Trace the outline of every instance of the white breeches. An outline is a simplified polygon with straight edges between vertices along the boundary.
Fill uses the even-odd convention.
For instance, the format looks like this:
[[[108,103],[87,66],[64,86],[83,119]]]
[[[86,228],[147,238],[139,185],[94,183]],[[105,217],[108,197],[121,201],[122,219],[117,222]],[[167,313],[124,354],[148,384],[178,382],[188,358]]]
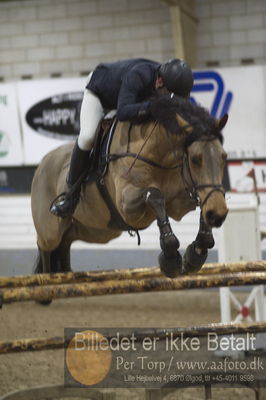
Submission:
[[[100,121],[104,115],[104,111],[100,101],[96,95],[89,90],[85,89],[81,107],[80,116],[80,133],[78,139],[78,146],[83,150],[90,150],[92,146],[92,142],[93,142],[96,130]],[[92,76],[90,74],[89,78]]]

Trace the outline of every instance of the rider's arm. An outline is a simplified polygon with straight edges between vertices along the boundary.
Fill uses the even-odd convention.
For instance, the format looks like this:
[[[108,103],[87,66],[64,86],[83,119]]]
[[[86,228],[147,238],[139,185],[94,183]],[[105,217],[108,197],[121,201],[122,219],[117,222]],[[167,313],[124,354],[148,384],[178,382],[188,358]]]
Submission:
[[[120,121],[129,120],[133,119],[148,112],[150,107],[150,101],[138,102],[139,97],[148,87],[152,88],[153,76],[149,69],[145,70],[145,66],[142,70],[135,69],[128,72],[124,78],[122,82],[119,94],[118,100],[117,113],[117,117]]]

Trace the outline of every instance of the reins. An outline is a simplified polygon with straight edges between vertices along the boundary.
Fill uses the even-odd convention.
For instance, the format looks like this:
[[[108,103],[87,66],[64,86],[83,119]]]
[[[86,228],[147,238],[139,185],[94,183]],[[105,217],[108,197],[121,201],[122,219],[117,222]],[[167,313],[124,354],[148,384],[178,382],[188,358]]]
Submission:
[[[113,154],[109,154],[107,158],[107,161],[115,161],[119,159],[124,158],[130,157],[134,159],[131,164],[127,171],[124,175],[126,177],[129,175],[138,159],[145,163],[157,168],[167,170],[172,170],[182,166],[178,162],[176,165],[172,166],[165,166],[158,163],[148,158],[141,155],[141,153],[154,132],[157,125],[158,125],[158,121],[156,121],[151,131],[147,137],[146,138],[138,152],[138,153],[129,152],[129,151],[123,153]],[[131,129],[132,125],[131,125],[129,129]]]
[[[125,176],[128,176],[130,173],[135,164],[139,157],[141,152],[142,152],[146,144],[151,137],[158,123],[157,121],[156,121],[150,133],[145,140],[142,145],[140,149],[136,155],[131,165],[128,170],[125,174]]]

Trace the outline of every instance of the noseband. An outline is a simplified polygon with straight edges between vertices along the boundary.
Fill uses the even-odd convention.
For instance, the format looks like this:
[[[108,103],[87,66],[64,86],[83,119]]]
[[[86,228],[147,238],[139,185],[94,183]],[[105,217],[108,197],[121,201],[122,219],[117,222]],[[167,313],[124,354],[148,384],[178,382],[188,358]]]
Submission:
[[[200,207],[202,209],[205,204],[212,194],[217,191],[221,192],[224,197],[225,193],[225,192],[222,184],[197,184],[193,179],[188,159],[188,153],[186,148],[185,154],[184,152],[182,171],[182,177],[186,187],[189,192],[191,198],[193,198]],[[203,201],[201,201],[198,192],[199,191],[206,188],[210,188],[213,190],[210,190],[206,196]],[[198,141],[212,141],[218,139],[214,136],[210,136],[209,138],[205,137],[195,140]],[[186,167],[186,169],[189,175],[190,182],[187,181],[184,175],[184,167]]]

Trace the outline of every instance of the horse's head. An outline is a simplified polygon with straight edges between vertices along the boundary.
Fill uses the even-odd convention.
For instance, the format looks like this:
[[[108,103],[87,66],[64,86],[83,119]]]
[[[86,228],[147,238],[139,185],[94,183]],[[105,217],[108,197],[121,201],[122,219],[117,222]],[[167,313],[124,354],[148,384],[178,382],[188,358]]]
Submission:
[[[162,107],[162,101],[160,101],[161,106],[158,112],[161,116],[157,119],[165,126],[167,132],[171,133],[178,139],[177,146],[183,148],[183,163],[182,172],[184,183],[190,194],[200,205],[205,222],[211,227],[217,227],[221,226],[226,217],[228,210],[225,202],[224,191],[222,184],[226,159],[226,153],[223,148],[223,138],[221,132],[227,121],[227,114],[220,120],[215,120],[206,110],[199,106],[191,104],[189,101],[180,101],[177,99],[173,99],[168,102],[167,113],[163,113],[167,109]]]
[[[222,143],[223,139],[220,132],[227,122],[227,114],[221,120],[209,125],[210,132],[207,127],[201,132],[197,132],[197,128],[192,126],[184,120],[177,114],[177,119],[179,126],[183,126],[184,150],[183,178],[193,197],[198,200],[200,205],[205,222],[211,227],[220,227],[224,221],[228,212],[224,196],[224,189],[222,184],[223,180],[225,166],[227,155],[223,148]]]

